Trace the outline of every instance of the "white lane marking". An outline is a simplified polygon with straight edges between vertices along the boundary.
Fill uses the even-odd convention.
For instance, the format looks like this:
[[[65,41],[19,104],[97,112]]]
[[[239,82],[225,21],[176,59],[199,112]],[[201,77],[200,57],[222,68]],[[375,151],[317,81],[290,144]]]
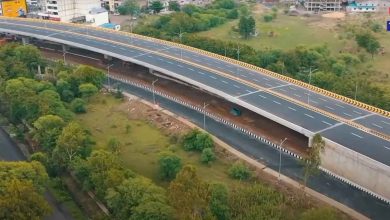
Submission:
[[[363,137],[352,132],[351,133],[351,134],[357,137],[362,139]]]
[[[110,45],[115,48],[117,47],[114,45]]]
[[[263,90],[251,91],[249,92],[249,90],[245,90],[248,91],[248,93],[237,96],[235,97],[238,98],[249,95],[260,92]]]
[[[352,117],[352,115],[347,113],[343,112],[343,114],[348,116],[351,117]]]
[[[304,113],[304,115],[308,116],[306,117],[314,118],[314,116]]]
[[[271,87],[274,86],[268,83],[266,83],[266,85]]]
[[[335,110],[335,109],[329,106],[324,106],[327,108],[331,110]]]
[[[202,62],[200,60],[193,58],[193,60],[197,61],[198,62]]]
[[[298,90],[296,88],[290,87],[288,87],[292,90]]]
[[[390,125],[390,123],[385,121],[380,121],[385,124]]]
[[[228,82],[223,80],[222,81],[223,83],[228,84]]]
[[[242,77],[247,78],[248,76],[241,74]]]
[[[174,63],[170,61],[166,61],[168,62],[167,63],[172,64]]]
[[[317,98],[325,102],[327,102],[327,100],[322,98]]]
[[[250,93],[253,91],[249,90],[245,90]]]
[[[371,113],[369,114],[357,117],[352,119],[351,121],[355,121],[361,119],[374,115],[375,115],[375,113]]]
[[[121,47],[120,49],[124,51],[126,51],[126,48]]]
[[[210,78],[217,79],[217,78],[211,75],[209,75]]]
[[[199,74],[204,75],[205,75],[205,73],[198,71]]]
[[[193,71],[195,70],[191,68],[187,68],[191,71]]]
[[[336,103],[335,105],[342,108],[346,108],[343,106],[341,106],[341,105]]]
[[[318,102],[313,100],[309,100],[311,103],[318,104]]]
[[[330,126],[333,125],[331,123],[324,121],[321,122]]]
[[[383,127],[378,125],[374,123],[372,123],[372,125],[381,129],[383,129]]]
[[[363,113],[353,110],[354,113],[361,115]]]
[[[390,150],[390,148],[385,146],[382,146],[388,150]]]
[[[179,64],[176,65],[182,68],[183,66]]]
[[[263,80],[268,81],[270,80],[266,78],[262,78],[264,79]]]
[[[163,59],[159,58],[157,58],[158,60],[163,61]]]
[[[256,82],[260,82],[256,79],[252,79]]]
[[[284,89],[278,89],[281,91],[288,92]]]
[[[291,107],[289,107],[287,108],[293,111],[296,111],[296,109]]]
[[[300,95],[296,94],[294,94],[294,96],[298,97],[302,97]]]
[[[272,101],[275,103],[279,105],[281,105],[281,103],[276,101]]]
[[[239,89],[240,87],[239,86],[234,84],[233,86]]]
[[[266,97],[259,94],[258,96],[264,99],[266,99]]]
[[[152,58],[152,56],[151,55],[147,55],[147,57]]]

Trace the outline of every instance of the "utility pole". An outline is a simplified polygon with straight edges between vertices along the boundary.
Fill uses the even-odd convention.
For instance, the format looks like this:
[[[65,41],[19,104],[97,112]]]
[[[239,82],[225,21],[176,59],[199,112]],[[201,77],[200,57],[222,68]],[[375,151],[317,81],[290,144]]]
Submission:
[[[133,26],[133,22],[131,19],[130,24],[130,34],[131,32],[130,37],[130,43],[133,44],[133,29],[132,31]]]
[[[63,51],[63,57],[64,65],[66,65],[66,51]]]
[[[152,82],[153,97],[153,101],[154,105],[156,104],[155,95],[155,83],[159,80],[157,79]]]
[[[281,171],[281,155],[282,149],[281,151],[283,143],[288,139],[286,137],[283,141],[282,139],[280,146],[279,144],[279,162],[278,177],[278,181],[280,181]]]
[[[355,93],[354,98],[356,101],[357,97],[358,83],[356,80],[355,87]]]
[[[110,67],[114,65],[115,64],[108,64],[107,67],[107,80],[109,92],[111,90],[110,79]]]
[[[183,34],[181,28],[179,30],[179,34],[180,44],[182,44],[182,38]],[[183,59],[182,56],[182,47],[180,47],[180,55],[181,59]]]
[[[316,69],[312,70],[312,66],[310,66],[309,71],[309,85],[311,85],[311,81],[312,73],[318,70],[319,69]],[[308,104],[310,104],[310,94],[308,91],[307,95],[308,93]]]
[[[203,117],[204,115],[203,120],[203,128],[205,131],[206,121],[206,110],[205,112],[206,107],[210,104],[206,104],[204,101],[203,110]]]

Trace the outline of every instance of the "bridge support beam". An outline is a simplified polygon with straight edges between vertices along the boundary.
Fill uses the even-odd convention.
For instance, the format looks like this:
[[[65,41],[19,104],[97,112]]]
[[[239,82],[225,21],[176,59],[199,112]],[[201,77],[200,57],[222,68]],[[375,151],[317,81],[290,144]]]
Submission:
[[[25,45],[29,44],[30,39],[28,38],[30,37],[22,37],[22,44]]]
[[[68,45],[64,45],[63,43],[62,47],[62,51],[66,53],[69,49],[69,46]]]

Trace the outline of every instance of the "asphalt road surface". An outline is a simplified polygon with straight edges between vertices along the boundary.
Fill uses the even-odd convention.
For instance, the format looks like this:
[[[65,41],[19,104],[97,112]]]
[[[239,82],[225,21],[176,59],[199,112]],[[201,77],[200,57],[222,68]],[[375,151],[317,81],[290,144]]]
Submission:
[[[306,102],[310,105],[344,119],[348,119],[384,134],[390,134],[390,119],[322,95],[313,92],[281,80],[216,59],[189,51],[161,44],[157,41],[147,40],[97,30],[81,28],[77,26],[67,26],[60,23],[49,23],[31,22],[24,20],[12,20],[0,19],[0,29],[4,30],[25,32],[27,35],[34,34],[45,40],[49,37],[69,42],[75,42],[79,44],[99,49],[121,56],[127,57],[172,72],[210,88],[216,89],[232,99],[246,102],[258,109],[270,113],[278,118],[282,118],[312,133],[319,133],[324,137],[389,166],[390,162],[390,142],[319,113],[272,94],[275,92],[301,102]],[[161,53],[183,59],[179,60],[164,56],[155,52]],[[241,80],[245,80],[261,87],[249,85]],[[190,61],[191,63],[182,62],[184,60]],[[240,78],[239,81],[232,77]]]
[[[321,171],[318,175],[311,177],[308,181],[307,186],[339,202],[344,204],[373,219],[390,219],[390,205],[387,204],[357,189],[330,176]],[[274,170],[278,170],[279,160],[279,151],[276,149],[258,140],[254,139],[239,131],[207,117],[206,126],[206,130],[241,152],[259,161]],[[160,106],[169,110],[174,113],[191,121],[199,126],[203,127],[203,114],[165,98],[156,94],[156,101]],[[281,173],[297,181],[302,181],[303,171],[300,161],[291,155],[282,153],[282,160]],[[112,85],[117,83],[127,93],[133,94],[146,100],[153,101],[152,93],[131,85],[123,83],[115,79],[111,79]]]

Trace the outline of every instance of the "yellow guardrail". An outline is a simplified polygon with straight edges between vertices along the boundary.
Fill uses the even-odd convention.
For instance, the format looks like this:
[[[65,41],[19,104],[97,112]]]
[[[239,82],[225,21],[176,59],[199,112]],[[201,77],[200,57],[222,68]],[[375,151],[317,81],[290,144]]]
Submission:
[[[375,135],[384,139],[390,140],[390,136],[381,133],[340,117],[334,115],[330,113],[317,108],[311,106],[305,103],[301,102],[297,100],[293,100],[285,95],[280,94],[247,81],[213,69],[207,68],[198,64],[183,60],[179,60],[179,61],[183,62],[184,61],[192,65],[195,65],[213,72],[219,72],[216,74],[222,75],[225,77],[231,78],[242,83],[252,86],[252,87],[266,91],[283,99],[305,107],[306,108],[311,110],[322,114],[334,119],[345,123],[356,128],[361,129],[367,132]],[[267,73],[270,75],[275,74],[278,76],[285,77],[279,74],[245,63],[229,58],[225,57],[202,50],[184,45],[145,36],[121,32],[123,36],[124,35],[130,35],[135,36],[149,40],[160,42],[164,44],[179,47],[181,47],[205,54],[220,59],[237,64],[244,67],[248,67],[248,69],[258,69]],[[109,32],[118,33],[117,31],[95,27],[86,26],[78,24],[62,23],[68,26],[74,26],[92,28],[101,31]],[[300,85],[309,85],[302,82],[288,77],[286,77],[286,81]],[[45,21],[32,19],[28,19],[32,21],[49,22],[56,24],[59,22],[51,21]],[[174,59],[178,60],[178,59],[169,55],[163,54],[158,53],[158,54]],[[359,104],[365,104],[358,101],[356,105],[360,107]],[[130,46],[123,43],[115,42],[113,43],[124,44],[124,46]],[[112,42],[114,41],[104,39],[103,40]],[[142,48],[136,48],[151,52]],[[323,90],[331,94],[335,94],[325,90]],[[376,107],[369,106],[371,112],[370,108],[371,109]],[[21,20],[16,18],[15,20]],[[136,47],[135,45],[130,47]],[[318,89],[320,88],[312,86]],[[339,96],[345,98],[347,97]]]
[[[106,32],[109,32],[122,35],[131,36],[151,41],[154,41],[163,44],[178,47],[206,55],[210,57],[216,58],[222,60],[247,68],[247,69],[259,71],[273,77],[283,80],[319,93],[339,100],[369,111],[380,114],[387,117],[390,117],[390,112],[355,100],[320,88],[298,80],[267,70],[263,68],[227,57],[196,48],[189,46],[177,43],[159,39],[141,35],[121,31],[117,31],[105,28],[89,26],[81,24],[67,23],[61,23],[61,25],[74,26],[85,28],[93,29]],[[35,19],[23,18],[2,18],[1,19],[24,20],[28,20],[34,22],[45,22],[50,23],[57,24],[60,22],[48,20]]]

